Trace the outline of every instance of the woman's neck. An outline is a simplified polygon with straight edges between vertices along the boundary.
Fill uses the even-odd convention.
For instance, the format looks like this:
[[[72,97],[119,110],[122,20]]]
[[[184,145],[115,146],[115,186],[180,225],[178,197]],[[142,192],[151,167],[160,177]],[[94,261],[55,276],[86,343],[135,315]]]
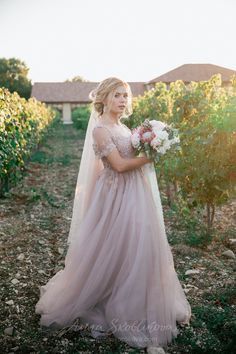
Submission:
[[[103,114],[101,115],[100,116],[100,121],[105,124],[108,124],[116,126],[116,125],[120,126],[121,125],[120,120],[120,116],[114,115],[107,115]]]

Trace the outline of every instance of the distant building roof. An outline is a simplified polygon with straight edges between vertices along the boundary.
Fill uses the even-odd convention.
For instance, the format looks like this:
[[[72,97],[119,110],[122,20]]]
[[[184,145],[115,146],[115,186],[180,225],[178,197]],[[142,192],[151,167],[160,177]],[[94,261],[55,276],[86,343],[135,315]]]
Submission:
[[[98,82],[37,82],[33,84],[32,90],[31,97],[34,97],[38,100],[47,103],[88,103],[92,101],[89,98],[89,94],[98,84]],[[145,87],[143,82],[129,82],[133,96],[144,95]]]
[[[181,80],[185,82],[197,81],[206,81],[210,79],[214,75],[220,73],[222,78],[222,82],[229,82],[232,75],[236,75],[236,71],[230,69],[215,65],[211,64],[185,64],[178,67],[146,83],[147,84],[158,82],[163,82],[168,83],[173,82],[177,80]]]
[[[145,94],[143,93],[148,90],[148,85],[158,82],[170,83],[180,79],[186,83],[193,81],[206,81],[216,74],[221,74],[223,84],[224,83],[229,83],[232,76],[236,75],[236,71],[234,70],[211,64],[185,64],[147,82],[128,82],[134,97]],[[32,88],[31,97],[34,97],[38,100],[47,103],[88,103],[92,101],[89,98],[89,94],[98,84],[98,82],[78,82],[38,82],[34,83]]]

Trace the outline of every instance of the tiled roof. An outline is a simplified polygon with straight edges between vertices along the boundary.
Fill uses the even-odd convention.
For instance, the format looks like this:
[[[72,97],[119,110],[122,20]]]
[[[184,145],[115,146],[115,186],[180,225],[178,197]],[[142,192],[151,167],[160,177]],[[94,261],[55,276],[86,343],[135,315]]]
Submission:
[[[178,67],[152,80],[147,82],[147,84],[152,83],[158,82],[163,81],[161,82],[169,83],[177,80],[181,80],[185,82],[198,81],[205,81],[210,79],[214,75],[220,73],[222,78],[222,82],[229,82],[232,75],[236,75],[236,71],[230,69],[215,65],[211,64],[185,64]]]
[[[65,102],[70,103],[88,103],[92,101],[89,98],[89,94],[91,90],[95,88],[98,84],[98,82],[37,82],[33,84],[31,96],[36,98],[38,100],[47,103],[61,103]],[[134,98],[135,97],[144,93],[145,89],[144,83],[140,82],[129,82]]]
[[[153,83],[163,81],[161,82],[169,83],[177,80],[181,80],[185,82],[198,81],[205,81],[210,79],[215,74],[220,73],[223,82],[229,82],[232,75],[236,75],[236,71],[226,68],[211,64],[184,64],[148,82],[127,82],[129,83],[134,97],[141,95],[147,90],[146,85]],[[89,95],[90,91],[98,85],[98,82],[37,82],[33,84],[31,96],[36,98],[38,100],[47,103],[90,103]]]

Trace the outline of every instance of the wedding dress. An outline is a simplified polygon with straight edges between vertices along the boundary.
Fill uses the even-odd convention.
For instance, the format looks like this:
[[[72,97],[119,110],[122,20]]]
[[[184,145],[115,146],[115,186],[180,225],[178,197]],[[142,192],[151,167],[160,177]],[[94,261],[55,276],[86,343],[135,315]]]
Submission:
[[[117,172],[111,166],[106,157],[116,147],[123,158],[135,157],[135,153],[130,140],[131,131],[123,124],[113,127],[99,123],[93,129],[93,148],[97,159],[101,159],[104,167],[99,173],[88,210],[80,226],[80,237],[69,247],[65,260],[65,268],[54,275],[46,285],[40,287],[40,299],[36,305],[36,313],[41,314],[40,325],[49,327],[58,328],[72,325],[74,320],[79,319],[81,324],[98,325],[100,330],[111,332],[119,339],[134,347],[141,348],[154,345],[164,346],[171,342],[178,334],[177,323],[189,323],[191,315],[191,308],[175,271],[172,253],[166,236],[161,205],[160,205],[157,218],[156,206],[150,187],[142,167],[123,172]]]

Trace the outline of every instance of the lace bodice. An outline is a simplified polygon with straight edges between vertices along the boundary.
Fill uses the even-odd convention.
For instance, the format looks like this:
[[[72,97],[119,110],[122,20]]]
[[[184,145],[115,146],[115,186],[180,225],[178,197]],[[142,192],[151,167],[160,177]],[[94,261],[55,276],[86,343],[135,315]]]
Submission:
[[[94,140],[93,147],[96,157],[102,159],[104,167],[111,168],[111,167],[106,157],[116,147],[120,154],[123,158],[135,157],[135,151],[131,143],[130,137],[131,135],[131,131],[128,127],[123,124],[117,127],[109,127],[103,124],[97,124],[93,130],[93,138]]]

